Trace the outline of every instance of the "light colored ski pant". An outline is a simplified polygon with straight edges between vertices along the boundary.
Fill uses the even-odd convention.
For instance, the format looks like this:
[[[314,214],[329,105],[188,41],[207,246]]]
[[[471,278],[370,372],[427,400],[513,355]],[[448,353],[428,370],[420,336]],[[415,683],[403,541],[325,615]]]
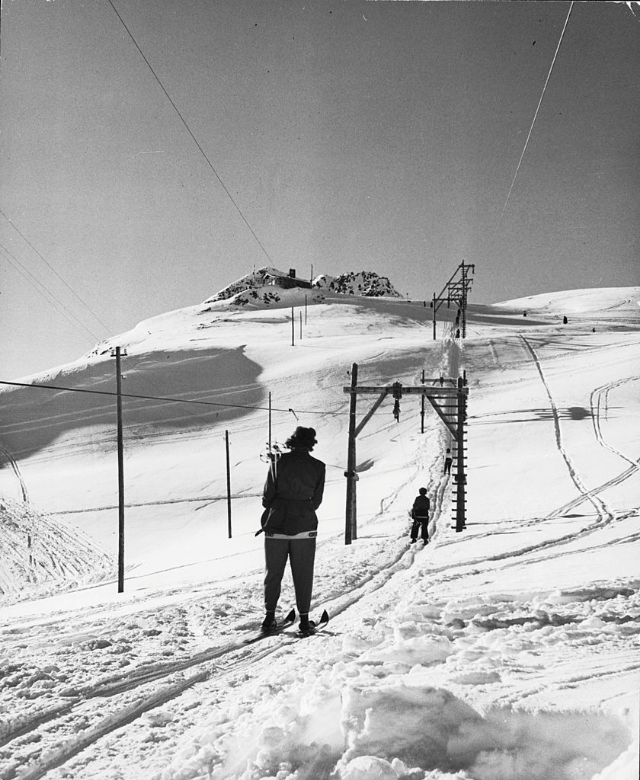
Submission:
[[[306,538],[286,539],[265,537],[265,553],[266,573],[264,581],[264,588],[265,610],[270,611],[275,611],[281,592],[281,584],[287,561],[289,559],[295,591],[297,611],[303,615],[309,613],[312,592],[316,543],[316,538]]]

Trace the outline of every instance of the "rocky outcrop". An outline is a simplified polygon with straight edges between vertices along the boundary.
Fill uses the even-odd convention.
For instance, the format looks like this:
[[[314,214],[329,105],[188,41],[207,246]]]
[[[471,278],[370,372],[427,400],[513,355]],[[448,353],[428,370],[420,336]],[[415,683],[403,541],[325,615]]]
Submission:
[[[370,297],[402,297],[395,289],[388,278],[369,271],[347,272],[335,277],[324,275],[317,276],[312,286],[340,294]]]

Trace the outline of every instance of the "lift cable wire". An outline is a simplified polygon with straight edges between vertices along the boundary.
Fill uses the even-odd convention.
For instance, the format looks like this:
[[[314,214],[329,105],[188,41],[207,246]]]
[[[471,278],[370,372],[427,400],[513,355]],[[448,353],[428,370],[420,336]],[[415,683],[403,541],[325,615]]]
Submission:
[[[0,207],[0,214],[13,228],[36,254],[64,285],[71,293],[105,330],[110,335],[112,335],[112,331],[91,308],[75,291],[67,281],[62,276],[41,253],[25,235],[15,224],[7,214]],[[20,261],[3,246],[4,251],[6,252],[18,263],[26,270]],[[100,339],[90,329],[83,325],[91,334],[95,338]],[[31,277],[35,279],[35,277],[31,272],[27,271]],[[49,291],[50,296],[56,297]],[[38,282],[43,287],[45,286]]]
[[[519,160],[497,225],[492,238],[492,245],[499,230],[518,174],[538,115],[551,75],[562,42],[565,34],[571,12],[574,4],[574,0],[572,0],[564,24],[550,67],[546,78],[540,98],[529,129],[521,155]]]
[[[102,338],[96,334],[75,315],[22,264],[7,248],[0,244],[0,252],[3,252],[9,262],[20,274],[30,284],[60,313],[76,326],[78,325],[94,339],[99,342]]]
[[[157,401],[171,403],[193,404],[218,407],[265,411],[269,411],[269,407],[255,406],[178,398],[150,396],[137,394],[121,393],[122,398]],[[36,389],[45,389],[108,396],[118,396],[117,392],[65,387],[47,384],[38,384],[6,381],[0,380],[0,385],[19,387],[28,387]],[[299,410],[295,411],[291,408],[272,408],[271,411],[299,414],[330,415],[339,415],[348,414],[348,412],[340,411]]]
[[[276,265],[244,215],[238,204],[216,170],[211,161],[200,144],[173,100],[166,89],[136,40],[112,1],[108,0],[115,13],[165,95],[213,173],[234,206],[236,210],[271,264]]]

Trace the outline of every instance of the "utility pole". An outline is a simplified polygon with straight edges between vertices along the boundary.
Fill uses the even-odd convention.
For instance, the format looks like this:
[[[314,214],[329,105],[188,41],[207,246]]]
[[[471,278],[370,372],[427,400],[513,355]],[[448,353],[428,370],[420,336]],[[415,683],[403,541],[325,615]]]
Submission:
[[[116,358],[116,389],[117,411],[117,442],[118,476],[119,513],[118,532],[118,593],[124,592],[124,538],[125,534],[124,491],[124,463],[123,440],[122,399],[121,357],[127,355],[126,350],[122,351],[119,345],[110,354]]]
[[[345,544],[349,545],[357,536],[356,489],[357,476],[356,471],[356,391],[358,372],[358,365],[354,363],[351,370],[350,400],[348,436],[347,469],[344,476],[347,478],[346,497],[345,538]]]
[[[228,538],[232,538],[232,523],[231,500],[230,464],[229,437],[229,431],[225,430],[225,437],[226,461],[227,500],[228,522]]]
[[[436,315],[437,311],[436,300],[437,302],[436,296],[434,291],[433,298],[431,304],[433,311],[433,340],[436,340]]]

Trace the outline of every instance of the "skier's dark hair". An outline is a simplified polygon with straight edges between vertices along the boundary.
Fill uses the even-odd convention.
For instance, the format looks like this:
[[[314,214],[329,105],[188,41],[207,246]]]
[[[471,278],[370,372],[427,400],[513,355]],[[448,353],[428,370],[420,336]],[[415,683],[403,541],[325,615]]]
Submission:
[[[419,489],[419,494],[424,495],[428,494],[427,493],[427,489],[423,487]]]
[[[317,442],[316,437],[316,433],[313,428],[297,427],[291,437],[286,441],[285,445],[290,449],[305,449],[311,452]]]

